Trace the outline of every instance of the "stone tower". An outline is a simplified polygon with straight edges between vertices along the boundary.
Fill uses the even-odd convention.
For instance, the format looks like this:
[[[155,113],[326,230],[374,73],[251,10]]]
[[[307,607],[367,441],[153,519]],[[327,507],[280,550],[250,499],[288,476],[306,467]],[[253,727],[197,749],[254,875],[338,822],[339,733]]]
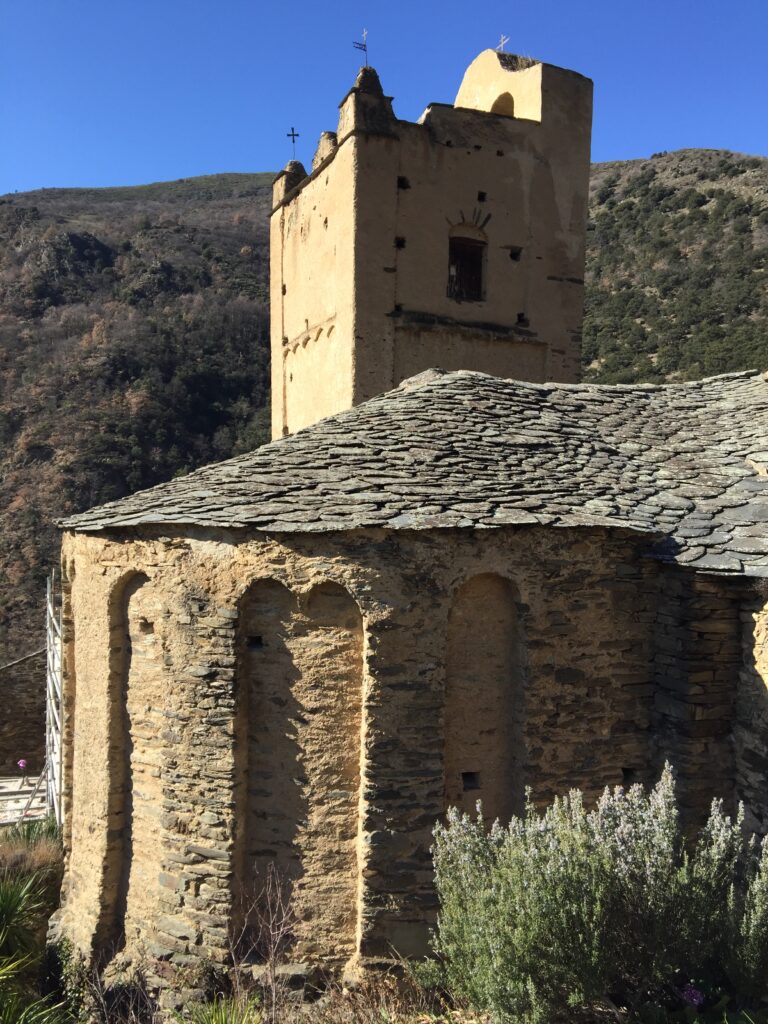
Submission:
[[[475,370],[530,381],[576,382],[579,372],[592,98],[592,82],[575,72],[487,49],[468,67],[454,104],[430,104],[417,123],[398,120],[373,68],[364,67],[340,107],[337,133],[323,132],[310,173],[293,160],[275,180],[271,224],[272,434],[278,438],[381,393],[429,367]]]

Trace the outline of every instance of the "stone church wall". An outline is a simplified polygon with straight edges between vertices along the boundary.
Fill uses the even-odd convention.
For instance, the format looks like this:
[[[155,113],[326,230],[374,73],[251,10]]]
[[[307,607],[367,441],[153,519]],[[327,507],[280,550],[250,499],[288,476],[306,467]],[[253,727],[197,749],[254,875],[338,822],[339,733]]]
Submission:
[[[58,925],[82,950],[112,950],[184,966],[204,957],[226,958],[232,927],[247,918],[248,900],[272,861],[293,886],[298,920],[295,956],[350,970],[391,957],[392,946],[405,955],[422,952],[435,909],[429,850],[433,825],[451,801],[470,808],[479,796],[488,815],[519,809],[526,784],[540,803],[579,785],[591,800],[607,785],[654,779],[664,754],[652,740],[659,717],[673,718],[672,673],[656,656],[674,572],[641,555],[647,539],[621,530],[510,528],[481,532],[456,530],[267,536],[200,529],[172,539],[148,530],[123,537],[66,535],[63,559],[72,591],[65,608],[69,812],[65,898]],[[713,735],[682,734],[685,771],[707,773],[707,785],[728,796],[733,790],[733,760],[724,757],[729,703],[720,696],[733,662],[730,628],[741,621],[735,604],[696,583],[685,621],[712,641],[701,657],[718,663],[711,678],[691,655],[682,670],[690,696],[702,691],[717,714],[692,713],[693,722],[717,722]]]
[[[242,597],[236,634],[238,709],[234,732],[241,751],[248,751],[237,782],[236,815],[247,823],[238,838],[243,847],[235,879],[248,907],[267,878],[270,865],[277,864],[283,881],[291,881],[300,943],[306,957],[326,956],[344,964],[355,953],[360,865],[359,828],[362,756],[363,630],[359,607],[346,589],[328,581],[315,586],[302,598],[274,579],[256,581]],[[333,835],[333,844],[320,839]]]
[[[659,763],[669,760],[678,771],[678,794],[690,824],[701,823],[707,816],[713,795],[724,798],[730,811],[737,796],[733,740],[734,703],[742,661],[741,611],[743,582],[739,580],[686,573],[667,573],[661,593],[656,625],[655,694],[653,724]]]
[[[734,703],[734,748],[737,797],[745,803],[747,827],[768,834],[768,798],[765,793],[768,782],[768,606],[764,587],[762,594],[745,597],[741,607],[742,666]]]

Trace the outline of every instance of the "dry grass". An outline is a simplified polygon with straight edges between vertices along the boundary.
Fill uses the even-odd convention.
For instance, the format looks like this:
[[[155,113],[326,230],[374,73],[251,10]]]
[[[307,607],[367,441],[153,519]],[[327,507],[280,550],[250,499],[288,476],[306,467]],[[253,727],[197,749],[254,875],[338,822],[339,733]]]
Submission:
[[[105,989],[99,976],[94,974],[88,986],[92,1024],[168,1024],[169,1020],[187,1024],[490,1024],[488,1019],[463,1010],[448,1007],[428,997],[416,987],[392,976],[373,976],[354,991],[332,984],[315,1003],[302,1001],[300,993],[283,986],[277,996],[252,988],[215,996],[205,1004],[195,1003],[170,1016],[156,1009],[139,976],[118,991]]]
[[[290,1009],[270,1024],[362,1024],[481,1024],[485,1024],[484,1020],[463,1010],[452,1008],[428,996],[416,987],[391,976],[373,976],[355,991],[333,987],[316,1004],[300,1006]]]
[[[90,1014],[89,1024],[169,1024],[170,1020],[186,1024],[490,1024],[485,1018],[464,1011],[421,989],[404,961],[392,973],[369,974],[358,987],[350,990],[327,978],[306,982],[304,989],[296,988],[297,976],[282,971],[289,957],[295,919],[288,893],[288,886],[273,867],[267,873],[262,890],[244,901],[239,915],[244,923],[238,934],[232,937],[230,969],[198,972],[195,968],[167,975],[171,988],[178,992],[191,989],[208,992],[206,1003],[189,1003],[176,1013],[159,1011],[145,979],[157,969],[157,962],[127,964],[126,972],[114,974],[84,967],[76,985]]]
[[[56,840],[44,837],[31,844],[21,838],[6,839],[0,835],[0,871],[26,876],[33,874],[47,875],[58,872],[61,868],[62,858],[61,846]]]
[[[44,936],[47,919],[57,906],[63,870],[63,851],[57,827],[51,821],[36,821],[0,829],[0,876],[22,879],[35,878],[43,901],[41,909],[40,936]]]

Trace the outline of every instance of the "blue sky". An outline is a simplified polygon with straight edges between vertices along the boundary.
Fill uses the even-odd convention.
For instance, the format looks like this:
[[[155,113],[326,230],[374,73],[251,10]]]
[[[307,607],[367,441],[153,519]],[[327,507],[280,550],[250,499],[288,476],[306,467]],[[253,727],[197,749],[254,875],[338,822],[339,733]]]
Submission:
[[[217,172],[273,170],[292,155],[286,133],[293,124],[301,134],[296,154],[308,163],[320,130],[336,128],[336,106],[354,79],[361,57],[351,44],[365,26],[369,30],[370,56],[400,117],[415,119],[429,101],[453,101],[464,68],[480,50],[496,44],[501,32],[511,37],[507,49],[580,71],[595,80],[594,160],[625,159],[683,147],[721,148],[768,155],[768,0],[550,0],[472,2],[459,0],[372,3],[242,0],[7,0],[0,0],[0,193],[42,187],[135,184]]]

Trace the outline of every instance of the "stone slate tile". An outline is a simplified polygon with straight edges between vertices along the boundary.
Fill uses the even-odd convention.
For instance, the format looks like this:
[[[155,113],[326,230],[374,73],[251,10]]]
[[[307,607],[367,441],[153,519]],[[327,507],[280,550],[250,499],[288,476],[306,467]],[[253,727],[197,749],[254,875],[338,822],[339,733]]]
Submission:
[[[467,371],[449,373],[433,369],[410,379],[391,392],[250,452],[63,521],[64,528],[88,532],[158,525],[250,528],[268,532],[322,532],[378,526],[388,529],[491,528],[514,524],[617,527],[647,533],[656,557],[688,563],[703,571],[765,576],[768,519],[768,381],[756,371],[727,375],[696,382],[660,385],[530,384]]]

